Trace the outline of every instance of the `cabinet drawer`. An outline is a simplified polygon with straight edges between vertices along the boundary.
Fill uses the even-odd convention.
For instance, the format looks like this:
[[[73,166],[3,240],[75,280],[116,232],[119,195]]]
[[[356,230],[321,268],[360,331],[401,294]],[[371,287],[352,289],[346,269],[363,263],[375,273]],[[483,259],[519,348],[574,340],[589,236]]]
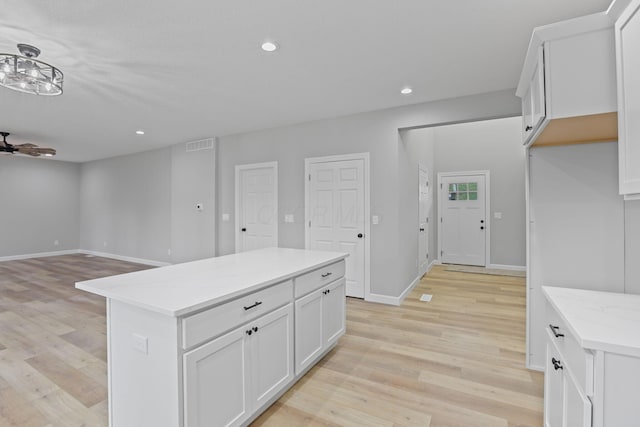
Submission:
[[[219,305],[197,314],[184,318],[182,322],[182,349],[188,349],[218,335],[292,301],[292,280],[284,282],[239,298],[230,302]]]
[[[569,370],[584,393],[588,396],[593,396],[594,390],[594,358],[593,353],[582,348],[579,344],[555,309],[547,302],[546,307],[546,329],[549,340],[554,343],[558,350],[563,365]]]
[[[307,294],[327,284],[344,276],[345,272],[345,260],[340,261],[315,270],[295,278],[295,298],[298,298]]]

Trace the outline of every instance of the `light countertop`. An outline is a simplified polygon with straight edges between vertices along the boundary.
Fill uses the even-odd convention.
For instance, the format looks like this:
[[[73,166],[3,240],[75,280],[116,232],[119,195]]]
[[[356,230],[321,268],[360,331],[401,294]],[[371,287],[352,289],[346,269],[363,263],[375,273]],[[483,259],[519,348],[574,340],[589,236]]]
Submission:
[[[345,258],[349,254],[343,253],[280,248],[262,249],[130,273],[85,281],[76,283],[76,288],[135,306],[175,317],[182,316],[206,307],[211,306],[288,279]]]
[[[552,306],[557,310],[580,345],[584,348],[594,350],[599,350],[633,356],[640,357],[640,295],[605,292],[544,286],[543,293]]]

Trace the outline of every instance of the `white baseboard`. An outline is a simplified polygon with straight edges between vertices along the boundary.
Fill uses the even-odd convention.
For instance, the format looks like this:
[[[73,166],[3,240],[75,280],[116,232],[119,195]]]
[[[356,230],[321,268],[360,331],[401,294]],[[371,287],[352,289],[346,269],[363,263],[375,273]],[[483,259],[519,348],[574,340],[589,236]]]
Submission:
[[[370,293],[365,301],[390,305],[399,306],[400,304],[400,297],[395,297],[379,294]]]
[[[493,264],[489,264],[486,268],[497,269],[507,270],[514,271],[526,271],[526,267],[524,266],[511,265]]]
[[[80,249],[82,250],[76,251],[83,254],[114,259],[124,261],[141,264],[159,267],[171,265],[171,263],[157,261],[138,258],[107,253],[95,251]]]
[[[544,372],[544,370],[545,370],[543,366],[533,365],[529,365],[528,364],[527,369],[537,371]]]
[[[66,250],[47,252],[34,253],[9,256],[0,257],[0,262],[8,261],[19,260],[34,258],[47,257],[63,255],[76,254],[80,251],[74,248],[73,250]]]
[[[383,304],[398,306],[401,305],[404,300],[408,295],[415,287],[419,282],[424,274],[428,274],[434,265],[439,263],[435,260],[429,264],[425,273],[417,276],[401,294],[400,296],[396,297],[378,294],[369,294],[369,297],[365,300],[368,302],[382,303]]]

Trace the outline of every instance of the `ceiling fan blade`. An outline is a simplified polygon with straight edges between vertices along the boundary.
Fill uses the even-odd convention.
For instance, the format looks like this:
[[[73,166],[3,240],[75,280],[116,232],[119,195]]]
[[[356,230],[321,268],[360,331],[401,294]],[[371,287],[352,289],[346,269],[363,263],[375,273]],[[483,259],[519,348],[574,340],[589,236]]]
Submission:
[[[14,147],[19,148],[19,147],[30,148],[36,148],[37,146],[37,145],[30,143],[25,143],[23,144],[18,144],[14,145]]]
[[[39,153],[47,155],[54,155],[56,154],[56,150],[51,148],[43,147],[39,148],[36,149],[40,152]]]
[[[37,150],[29,148],[19,149],[16,148],[15,152],[18,153],[33,156],[35,157],[40,156],[40,152],[37,151]]]

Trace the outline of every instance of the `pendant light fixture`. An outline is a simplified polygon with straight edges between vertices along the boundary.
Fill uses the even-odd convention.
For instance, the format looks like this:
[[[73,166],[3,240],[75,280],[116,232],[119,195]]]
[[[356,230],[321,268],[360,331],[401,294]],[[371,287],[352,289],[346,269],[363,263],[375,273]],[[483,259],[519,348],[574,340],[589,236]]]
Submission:
[[[0,53],[0,86],[22,92],[38,95],[46,95],[50,96],[63,94],[63,73],[57,68],[53,66],[36,59],[40,55],[40,50],[33,46],[25,44],[18,44],[17,47],[22,55],[4,53]]]

